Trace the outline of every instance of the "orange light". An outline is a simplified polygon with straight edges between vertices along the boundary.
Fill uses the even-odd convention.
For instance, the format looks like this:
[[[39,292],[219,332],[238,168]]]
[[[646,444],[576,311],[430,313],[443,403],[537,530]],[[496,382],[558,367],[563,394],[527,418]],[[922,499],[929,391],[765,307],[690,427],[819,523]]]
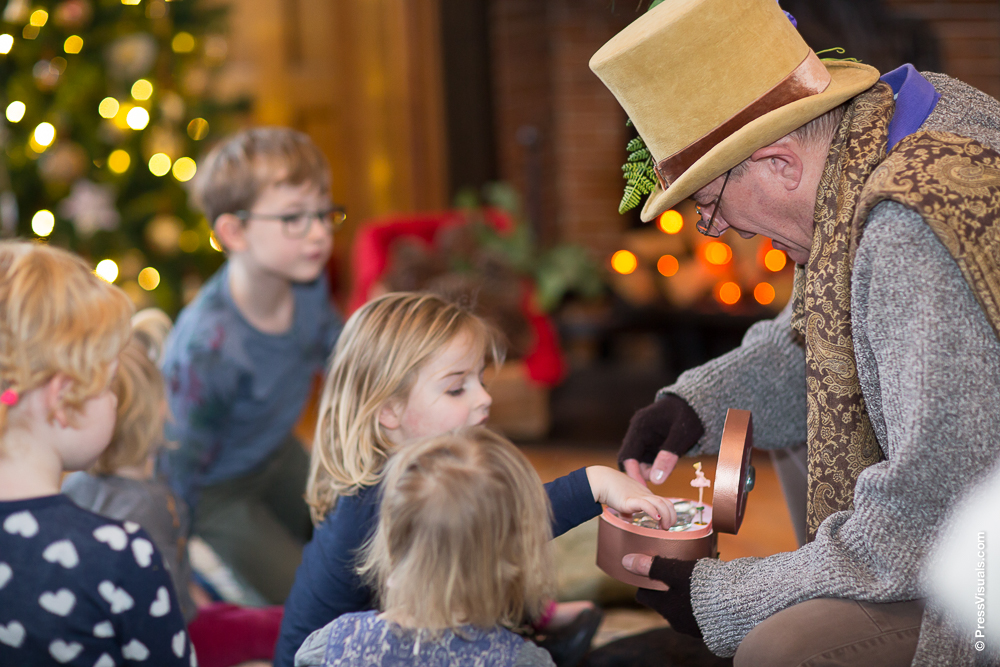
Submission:
[[[777,272],[783,269],[787,261],[787,257],[783,251],[775,249],[771,249],[766,254],[764,258],[765,267],[772,272]]]
[[[657,225],[660,230],[667,234],[678,234],[683,228],[684,223],[683,216],[675,210],[668,210],[660,215],[657,221]]]
[[[657,263],[657,269],[660,274],[666,277],[670,277],[676,274],[679,268],[679,261],[673,256],[668,254],[661,256]]]
[[[754,297],[756,301],[762,305],[769,305],[775,300],[775,291],[772,285],[766,282],[762,282],[757,285],[754,290]]]
[[[726,282],[719,285],[716,290],[716,296],[717,300],[726,305],[734,305],[740,300],[741,294],[740,286],[733,282]]]
[[[732,250],[727,244],[717,241],[713,241],[705,245],[704,252],[704,256],[707,262],[714,265],[724,265],[730,262],[732,258]]]
[[[612,268],[617,272],[624,275],[628,275],[635,271],[638,265],[638,261],[635,255],[631,252],[627,250],[619,250],[612,255],[611,262]]]

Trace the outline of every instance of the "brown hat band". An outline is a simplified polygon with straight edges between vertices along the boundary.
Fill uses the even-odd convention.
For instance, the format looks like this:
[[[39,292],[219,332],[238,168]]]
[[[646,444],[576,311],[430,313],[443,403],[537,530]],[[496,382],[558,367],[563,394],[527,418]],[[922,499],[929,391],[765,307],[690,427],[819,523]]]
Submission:
[[[831,75],[816,54],[811,49],[805,59],[788,75],[763,95],[741,110],[717,128],[676,153],[658,162],[654,168],[661,188],[666,190],[671,182],[675,180],[716,145],[748,124],[766,114],[790,103],[823,92],[831,83]]]

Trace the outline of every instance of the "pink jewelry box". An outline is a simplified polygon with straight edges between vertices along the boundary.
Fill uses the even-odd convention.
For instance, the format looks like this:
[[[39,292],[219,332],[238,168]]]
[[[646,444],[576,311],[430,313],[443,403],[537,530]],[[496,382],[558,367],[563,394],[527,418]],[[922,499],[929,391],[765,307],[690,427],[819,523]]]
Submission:
[[[599,521],[598,536],[597,565],[610,576],[624,583],[647,589],[662,590],[668,589],[662,582],[631,573],[622,566],[622,558],[629,553],[636,553],[687,560],[718,556],[717,541],[719,531],[734,534],[738,533],[745,511],[747,493],[754,488],[755,472],[750,462],[752,446],[752,420],[750,411],[729,409],[723,431],[714,485],[714,507],[706,503],[699,522],[697,501],[683,498],[670,498],[678,512],[678,524],[670,531],[636,525],[622,518],[612,509],[605,507]]]

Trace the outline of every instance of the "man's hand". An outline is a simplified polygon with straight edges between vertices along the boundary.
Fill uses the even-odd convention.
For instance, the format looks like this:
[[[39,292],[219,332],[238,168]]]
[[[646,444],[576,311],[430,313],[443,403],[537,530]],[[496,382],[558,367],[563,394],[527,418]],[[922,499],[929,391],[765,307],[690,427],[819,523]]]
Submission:
[[[635,598],[638,602],[656,611],[669,621],[674,630],[700,638],[702,634],[694,616],[690,596],[691,579],[696,561],[688,561],[637,554],[628,554],[621,559],[623,567],[633,573],[663,582],[669,587],[666,592],[640,588]]]
[[[667,394],[652,404],[636,412],[631,421],[618,455],[619,467],[630,477],[643,484],[649,482],[660,484],[669,476],[681,456],[694,447],[704,433],[704,428],[698,416],[686,401],[673,394]]]
[[[644,483],[635,480],[622,473],[605,466],[589,466],[586,471],[595,501],[607,505],[621,513],[628,514],[643,511],[647,514],[658,519],[663,530],[673,526],[677,519],[676,512],[672,502],[651,492]]]

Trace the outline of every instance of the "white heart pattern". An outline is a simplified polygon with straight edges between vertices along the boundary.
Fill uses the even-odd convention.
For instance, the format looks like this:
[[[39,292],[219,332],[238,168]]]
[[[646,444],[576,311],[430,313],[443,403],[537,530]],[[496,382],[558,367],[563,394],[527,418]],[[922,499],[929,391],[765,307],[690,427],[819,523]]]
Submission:
[[[58,563],[68,570],[79,564],[78,554],[72,542],[66,538],[52,543],[43,551],[43,558],[50,563]]]
[[[20,535],[26,538],[30,538],[37,534],[39,527],[37,521],[29,511],[25,510],[20,512],[13,513],[7,517],[3,524],[4,530],[10,534],[15,535]]]
[[[39,599],[39,604],[42,608],[51,613],[63,617],[68,616],[75,605],[76,599],[74,594],[68,589],[62,588],[55,592],[43,592]]]
[[[115,636],[114,627],[110,621],[102,621],[94,626],[93,633],[94,636],[100,638],[109,638]]]
[[[132,639],[129,643],[122,647],[122,656],[129,660],[144,661],[149,657],[149,649],[137,639]]]
[[[154,550],[152,543],[144,538],[138,538],[133,540],[131,546],[133,554],[138,565],[143,568],[148,567],[152,561],[151,557]]]
[[[98,587],[98,591],[102,597],[111,605],[111,612],[115,614],[131,609],[134,605],[134,599],[123,589],[115,586],[111,581],[105,580],[100,583]]]
[[[180,659],[183,655],[185,647],[186,634],[183,629],[172,637],[172,648],[175,655]]]
[[[124,528],[129,534],[133,534],[138,531],[141,527],[139,524],[132,521],[124,521]]]
[[[3,589],[12,577],[13,572],[11,567],[6,563],[0,561],[0,589]]]
[[[16,648],[20,646],[24,639],[26,633],[24,626],[17,621],[12,621],[5,625],[0,624],[0,643]]]
[[[151,603],[149,611],[150,615],[154,617],[161,617],[166,615],[171,610],[169,593],[165,587],[161,586],[157,591],[156,599]]]
[[[100,657],[95,663],[93,667],[115,667],[115,663],[112,657],[106,653],[103,653]]]
[[[76,658],[83,649],[83,647],[80,643],[74,642],[67,643],[60,638],[50,643],[49,652],[55,660],[64,664],[71,661]]]
[[[111,548],[116,551],[120,551],[125,548],[128,542],[128,537],[125,531],[121,527],[114,525],[106,525],[94,530],[93,535],[100,542],[105,543]]]
[[[192,645],[190,653],[190,667],[198,667],[198,663],[196,654],[193,645]]]

